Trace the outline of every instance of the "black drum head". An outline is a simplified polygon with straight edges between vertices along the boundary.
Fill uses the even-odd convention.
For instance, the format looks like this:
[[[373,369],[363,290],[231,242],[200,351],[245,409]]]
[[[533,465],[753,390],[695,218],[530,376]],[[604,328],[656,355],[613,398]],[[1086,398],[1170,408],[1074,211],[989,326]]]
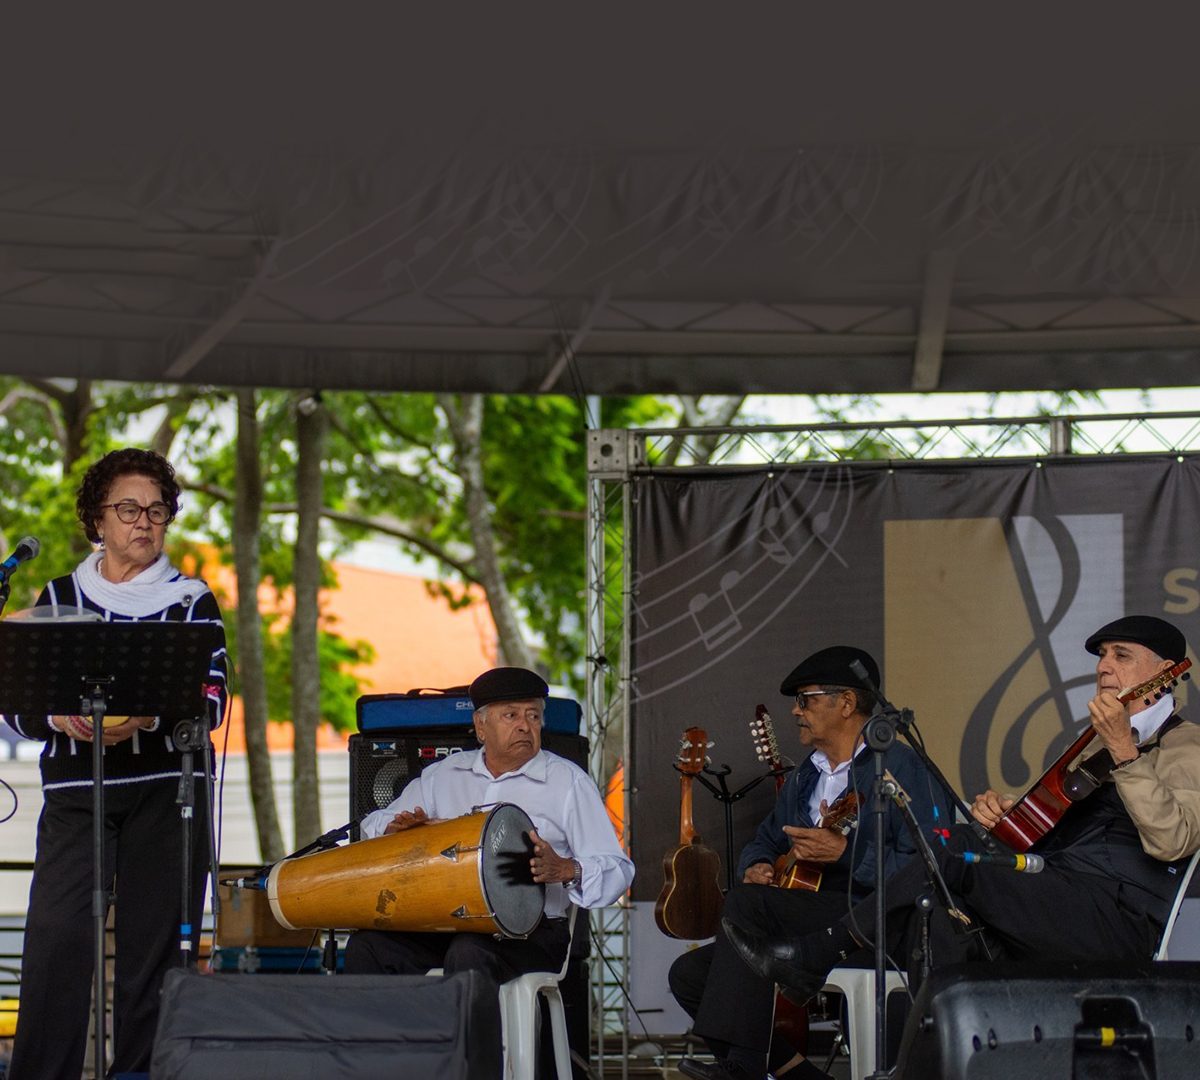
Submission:
[[[513,937],[525,937],[536,927],[542,916],[545,900],[545,885],[533,881],[530,865],[533,849],[529,834],[534,827],[528,815],[514,804],[499,804],[490,811],[480,839],[480,872],[484,899],[502,934]]]

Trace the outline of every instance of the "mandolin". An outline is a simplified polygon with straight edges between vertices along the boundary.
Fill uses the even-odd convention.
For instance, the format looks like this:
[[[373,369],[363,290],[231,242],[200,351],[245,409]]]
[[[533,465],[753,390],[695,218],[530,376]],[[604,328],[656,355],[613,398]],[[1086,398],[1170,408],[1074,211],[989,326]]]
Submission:
[[[749,722],[758,760],[767,764],[769,772],[774,775],[777,795],[781,790],[786,778],[771,717],[763,703],[756,706],[754,721]]]
[[[660,930],[670,937],[688,940],[715,937],[723,904],[723,895],[719,886],[720,859],[716,852],[702,843],[694,828],[692,817],[692,780],[706,764],[707,736],[701,728],[690,728],[684,733],[677,766],[681,774],[680,845],[664,856],[664,884],[655,906],[655,920]]]
[[[773,1029],[773,1040],[783,1040],[801,1054],[807,1054],[809,1034],[809,1014],[807,1006],[799,1006],[781,993],[776,993]],[[772,720],[764,704],[758,704],[755,711],[755,719],[749,723],[758,759],[766,764],[770,773],[774,775],[777,796],[782,789],[786,776]]]
[[[1087,773],[1079,777],[1069,767],[1095,737],[1095,728],[1089,726],[1047,771],[1004,815],[990,832],[1016,853],[1024,853],[1055,826],[1073,802],[1089,794],[1099,783]],[[1161,697],[1182,678],[1186,679],[1192,661],[1186,658],[1167,670],[1118,696],[1122,704],[1144,697],[1148,705]]]

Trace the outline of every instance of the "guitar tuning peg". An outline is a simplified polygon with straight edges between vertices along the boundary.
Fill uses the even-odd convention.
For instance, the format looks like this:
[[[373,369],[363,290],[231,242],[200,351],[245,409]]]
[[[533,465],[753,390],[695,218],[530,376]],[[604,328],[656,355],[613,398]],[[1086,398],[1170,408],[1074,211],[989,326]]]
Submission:
[[[714,746],[716,744],[712,741],[708,741],[706,744],[706,748],[710,748]]]

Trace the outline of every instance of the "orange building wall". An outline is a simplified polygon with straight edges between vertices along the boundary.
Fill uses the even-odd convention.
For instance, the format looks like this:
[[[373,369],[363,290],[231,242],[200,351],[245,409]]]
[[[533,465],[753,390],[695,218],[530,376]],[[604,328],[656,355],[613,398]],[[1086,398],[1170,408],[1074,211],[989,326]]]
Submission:
[[[422,578],[334,563],[339,587],[321,593],[321,611],[333,619],[332,629],[348,641],[365,640],[375,648],[375,660],[354,670],[363,681],[363,694],[402,693],[415,687],[446,687],[466,684],[496,661],[496,633],[487,606],[477,589],[470,605],[454,611],[444,599],[429,596]],[[233,699],[227,740],[224,730],[213,734],[217,749],[241,754],[246,750],[241,698]],[[268,742],[271,750],[290,751],[294,741],[290,722],[268,724]],[[323,724],[318,734],[318,749],[343,749],[348,735]],[[223,593],[232,598],[235,592],[231,573],[218,572]],[[264,605],[274,603],[270,589],[264,589],[259,601]],[[282,606],[290,607],[290,596]]]

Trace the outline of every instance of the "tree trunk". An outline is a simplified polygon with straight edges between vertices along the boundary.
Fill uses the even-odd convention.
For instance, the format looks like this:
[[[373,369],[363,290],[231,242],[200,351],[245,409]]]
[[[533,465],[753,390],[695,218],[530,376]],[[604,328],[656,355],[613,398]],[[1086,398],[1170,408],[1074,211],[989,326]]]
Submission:
[[[500,566],[483,473],[481,442],[485,401],[482,395],[470,394],[458,396],[438,395],[439,403],[447,417],[454,443],[456,470],[463,484],[463,494],[474,553],[476,575],[485,592],[498,637],[499,663],[528,668],[534,667],[534,658],[524,638],[518,617]]]
[[[328,427],[328,415],[323,405],[313,396],[306,395],[299,400],[296,420],[297,442],[296,482],[298,517],[293,571],[294,607],[292,622],[292,720],[294,728],[293,799],[296,847],[307,844],[321,834],[316,735],[320,719],[319,618],[318,596],[322,570],[318,547],[323,501],[322,471]]]
[[[268,712],[262,636],[262,623],[258,605],[260,574],[259,532],[263,494],[255,390],[237,390],[238,420],[236,449],[237,463],[233,517],[233,545],[238,597],[237,619],[238,687],[242,698],[251,797],[262,861],[278,862],[286,854],[275,801],[267,739]]]

